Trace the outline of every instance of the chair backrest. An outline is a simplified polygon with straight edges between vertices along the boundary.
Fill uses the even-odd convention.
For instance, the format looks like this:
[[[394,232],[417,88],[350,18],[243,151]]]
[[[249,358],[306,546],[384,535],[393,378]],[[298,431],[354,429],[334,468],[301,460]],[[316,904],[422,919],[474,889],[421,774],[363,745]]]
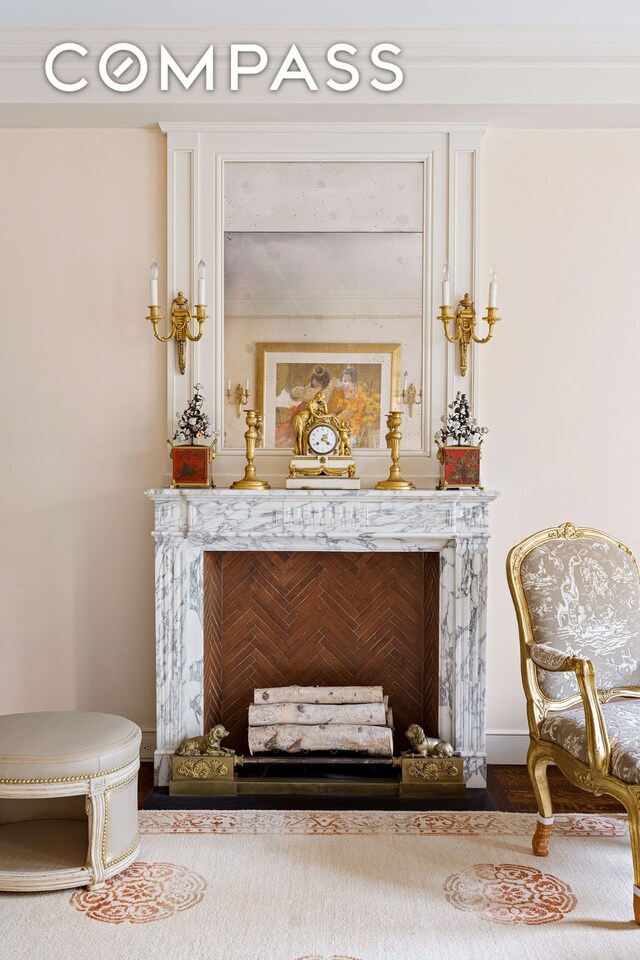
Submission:
[[[604,691],[620,688],[640,687],[640,581],[635,558],[626,545],[601,532],[567,523],[558,528],[550,528],[528,538],[512,549],[508,561],[508,576],[517,611],[523,644],[544,643],[568,654],[588,658],[595,664],[597,688]],[[536,668],[537,681],[544,698],[561,701],[578,693],[575,677],[569,673],[557,673]]]

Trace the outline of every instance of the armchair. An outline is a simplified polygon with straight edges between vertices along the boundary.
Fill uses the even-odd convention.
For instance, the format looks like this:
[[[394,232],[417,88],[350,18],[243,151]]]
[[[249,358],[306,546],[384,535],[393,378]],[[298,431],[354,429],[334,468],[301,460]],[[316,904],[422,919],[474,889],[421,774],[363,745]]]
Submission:
[[[635,558],[628,546],[602,532],[568,523],[533,534],[511,549],[507,559],[507,575],[519,625],[522,677],[526,698],[530,739],[527,766],[538,806],[538,821],[533,841],[533,853],[546,857],[553,828],[553,813],[546,768],[553,761],[573,784],[596,795],[608,794],[620,800],[628,812],[634,876],[633,900],[635,921],[640,925],[640,580]]]

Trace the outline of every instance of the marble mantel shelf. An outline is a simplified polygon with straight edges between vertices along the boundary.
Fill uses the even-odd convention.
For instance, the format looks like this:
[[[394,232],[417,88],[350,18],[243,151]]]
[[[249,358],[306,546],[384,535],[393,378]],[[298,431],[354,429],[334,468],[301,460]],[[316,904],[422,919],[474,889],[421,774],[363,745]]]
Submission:
[[[488,537],[488,506],[498,495],[490,491],[450,491],[422,490],[393,492],[370,489],[355,491],[274,489],[256,492],[221,489],[153,489],[146,492],[156,505],[154,537],[182,537],[215,549],[272,549],[272,545],[256,545],[257,540],[302,539],[305,549],[346,549],[343,541],[357,539],[352,549],[429,549],[426,540],[441,542],[443,538],[479,535]],[[286,549],[296,549],[296,544],[291,543]]]
[[[157,721],[156,780],[160,785],[168,782],[171,755],[182,738],[203,733],[204,695],[203,663],[204,647],[204,555],[207,550],[320,551],[436,551],[440,557],[439,699],[439,736],[451,741],[463,757],[468,785],[481,786],[486,783],[485,717],[487,553],[489,534],[488,509],[498,493],[487,491],[449,491],[423,490],[392,492],[367,489],[356,491],[290,491],[279,489],[256,492],[221,489],[153,489],[146,492],[155,505],[156,577],[156,665]]]

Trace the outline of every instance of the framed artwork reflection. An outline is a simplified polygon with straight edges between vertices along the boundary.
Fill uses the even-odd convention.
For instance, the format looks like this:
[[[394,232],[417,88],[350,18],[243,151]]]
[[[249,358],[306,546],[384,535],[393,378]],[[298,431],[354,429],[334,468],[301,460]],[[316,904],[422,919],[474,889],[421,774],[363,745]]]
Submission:
[[[379,449],[385,446],[386,416],[399,392],[401,348],[397,343],[306,343],[256,343],[256,397],[264,416],[264,447],[291,450],[295,440],[294,421],[296,413],[321,389],[324,393],[329,412],[346,418],[351,428],[351,449]]]

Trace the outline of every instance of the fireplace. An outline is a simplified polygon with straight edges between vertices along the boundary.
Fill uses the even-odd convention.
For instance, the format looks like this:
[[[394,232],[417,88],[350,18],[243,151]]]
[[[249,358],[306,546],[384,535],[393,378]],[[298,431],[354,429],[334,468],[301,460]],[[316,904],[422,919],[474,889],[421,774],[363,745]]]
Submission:
[[[157,747],[155,757],[157,783],[168,783],[171,755],[183,737],[201,734],[214,719],[222,719],[232,732],[235,749],[245,750],[246,711],[254,686],[338,683],[383,684],[394,708],[397,748],[401,749],[404,726],[421,719],[428,731],[452,742],[463,759],[467,785],[486,784],[485,713],[488,508],[496,494],[480,491],[295,491],[163,490],[147,491],[155,506]]]
[[[247,753],[247,709],[256,688],[298,685],[311,686],[382,685],[393,711],[397,745],[403,744],[403,733],[412,722],[434,732],[438,727],[439,570],[438,553],[208,551],[204,558],[204,729],[222,721],[230,733],[224,743],[242,753]]]

